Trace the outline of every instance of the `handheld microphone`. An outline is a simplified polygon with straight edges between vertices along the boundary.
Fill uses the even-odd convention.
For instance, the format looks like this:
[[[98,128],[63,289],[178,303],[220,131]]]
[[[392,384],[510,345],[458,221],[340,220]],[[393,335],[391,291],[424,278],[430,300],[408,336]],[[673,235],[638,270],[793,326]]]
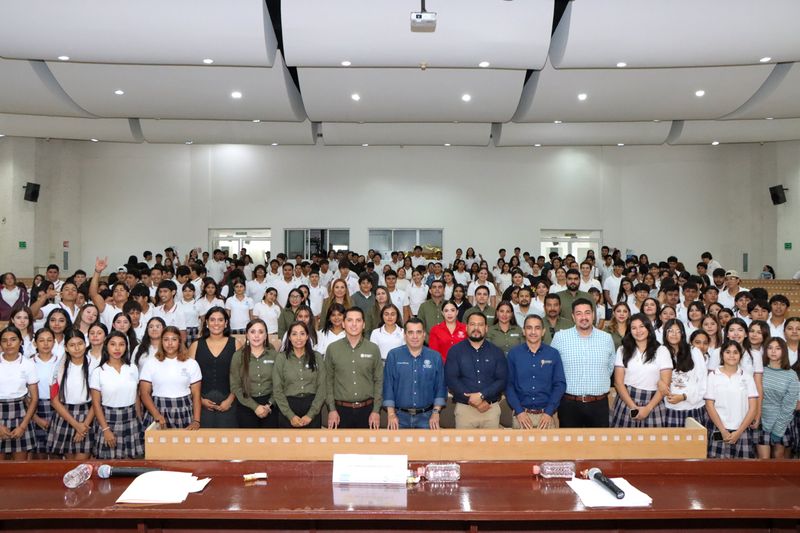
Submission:
[[[97,472],[98,477],[102,479],[107,479],[111,477],[135,477],[148,472],[161,470],[160,468],[142,467],[120,467],[104,464],[98,467]]]
[[[625,497],[625,493],[612,481],[604,475],[600,469],[595,467],[588,470],[588,478],[598,483],[611,492],[618,499],[622,499]]]

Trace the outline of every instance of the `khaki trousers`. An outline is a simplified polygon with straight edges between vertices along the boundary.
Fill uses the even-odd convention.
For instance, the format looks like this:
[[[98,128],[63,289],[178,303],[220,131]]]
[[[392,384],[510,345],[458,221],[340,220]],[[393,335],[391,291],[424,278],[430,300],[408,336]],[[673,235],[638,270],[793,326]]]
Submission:
[[[533,414],[529,413],[528,415],[532,423],[534,429],[538,428],[540,422],[543,414]],[[513,429],[522,429],[515,414],[513,417],[512,426]],[[559,428],[557,414],[554,413],[553,418],[553,428]]]
[[[500,426],[500,419],[501,411],[499,403],[495,402],[485,413],[481,413],[475,408],[469,405],[460,403],[456,403],[455,408],[455,419],[456,429],[498,429]]]

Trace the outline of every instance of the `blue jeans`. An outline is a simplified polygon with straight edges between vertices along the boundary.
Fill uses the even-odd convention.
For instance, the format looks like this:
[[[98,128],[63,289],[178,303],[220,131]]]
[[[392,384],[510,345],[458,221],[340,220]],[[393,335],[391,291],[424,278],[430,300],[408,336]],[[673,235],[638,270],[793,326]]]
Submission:
[[[396,412],[398,419],[399,429],[429,429],[429,422],[432,414],[432,410],[427,412],[414,415],[398,410]]]

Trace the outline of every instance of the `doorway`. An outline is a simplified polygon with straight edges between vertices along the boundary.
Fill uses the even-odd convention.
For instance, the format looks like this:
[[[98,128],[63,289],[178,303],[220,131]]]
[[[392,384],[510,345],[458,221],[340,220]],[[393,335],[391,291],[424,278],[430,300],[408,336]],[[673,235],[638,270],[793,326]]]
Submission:
[[[271,256],[271,229],[210,229],[209,234],[210,250],[219,249],[227,252],[231,258],[235,253],[237,256],[243,247],[247,250],[247,254],[251,256],[254,264],[267,264]]]
[[[543,229],[540,233],[540,254],[547,258],[549,253],[556,252],[562,258],[569,254],[573,255],[579,264],[585,258],[588,251],[592,250],[597,258],[599,255],[600,249],[602,245],[602,230],[575,230],[553,229]]]

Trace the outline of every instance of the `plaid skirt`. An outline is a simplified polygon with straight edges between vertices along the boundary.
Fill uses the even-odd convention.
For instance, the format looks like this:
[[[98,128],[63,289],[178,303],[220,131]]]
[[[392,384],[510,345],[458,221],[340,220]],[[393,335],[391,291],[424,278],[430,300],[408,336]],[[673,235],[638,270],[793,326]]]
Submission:
[[[108,426],[116,438],[116,447],[111,448],[106,444],[103,433],[99,424],[95,424],[96,431],[95,436],[95,457],[99,459],[122,459],[139,458],[144,455],[144,441],[141,423],[136,415],[135,407],[132,405],[127,407],[117,408],[103,406],[104,412]]]
[[[707,413],[704,407],[699,407],[699,408],[687,410],[678,410],[665,408],[665,423],[664,427],[682,428],[685,427],[686,419],[690,417],[695,419],[700,424],[707,427],[706,418],[707,420]]]
[[[33,427],[35,438],[35,444],[33,452],[43,454],[47,453],[47,442],[49,429],[42,429],[32,420],[29,426]],[[49,399],[39,399],[38,401],[36,415],[42,419],[49,422],[52,426],[52,420],[54,413],[51,403]]]
[[[787,434],[789,438],[791,448],[794,454],[800,454],[800,411],[796,410],[794,414],[793,418],[789,425],[787,429]]]
[[[610,415],[610,427],[625,428],[638,428],[661,427],[665,427],[665,413],[666,409],[662,401],[659,403],[644,420],[633,420],[630,415],[630,410],[618,394],[614,403],[614,408]],[[638,405],[645,405],[649,403],[657,391],[649,391],[626,386],[629,394],[634,403]]]
[[[708,446],[708,458],[730,459],[753,458],[756,456],[755,451],[756,441],[753,435],[753,430],[748,428],[741,436],[737,442],[732,445],[720,440],[713,440],[712,436],[715,430],[709,431]]]
[[[153,402],[166,421],[167,428],[172,429],[181,429],[185,428],[191,424],[193,419],[192,395],[186,395],[188,396],[175,398],[153,397]],[[143,417],[143,428],[147,429],[155,420],[148,410]]]
[[[14,400],[0,400],[0,423],[11,431],[18,427],[24,418],[26,413],[24,397]],[[6,439],[0,440],[0,453],[10,453],[33,450],[36,444],[35,436],[33,426],[34,424],[32,420],[28,425],[23,435],[17,439]]]
[[[200,337],[199,328],[197,327],[186,327],[187,342],[187,346],[189,346],[196,340]]]
[[[57,413],[54,412],[47,440],[47,452],[54,455],[77,454],[87,454],[92,452],[92,446],[94,434],[94,428],[90,425],[90,430],[85,438],[80,442],[75,442],[74,440],[76,433],[74,428],[62,417]],[[91,401],[84,404],[67,404],[65,406],[73,418],[80,422],[84,421],[92,409]]]
[[[760,445],[771,446],[771,434],[760,427],[752,431],[754,440],[756,444]],[[779,444],[785,447],[791,447],[791,440],[790,427],[788,427]]]

